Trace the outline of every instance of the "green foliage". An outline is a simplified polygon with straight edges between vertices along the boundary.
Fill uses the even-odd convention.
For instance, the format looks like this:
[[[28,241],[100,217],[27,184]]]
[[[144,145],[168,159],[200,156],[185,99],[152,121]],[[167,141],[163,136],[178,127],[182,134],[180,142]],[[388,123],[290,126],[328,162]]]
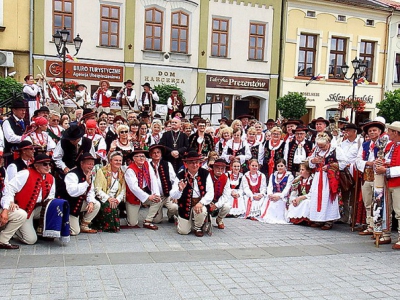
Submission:
[[[277,107],[280,112],[281,115],[286,119],[292,118],[293,119],[299,119],[304,115],[307,113],[306,105],[307,99],[299,93],[295,92],[291,92],[286,95],[277,99]]]
[[[17,82],[14,78],[8,77],[6,78],[0,78],[0,106],[3,107],[8,106],[11,102],[11,98],[19,96],[20,98],[22,92],[23,86],[22,84]]]
[[[378,115],[384,117],[387,123],[391,123],[395,121],[399,121],[400,119],[400,89],[395,89],[397,90],[385,92],[385,98],[380,102],[376,104],[376,106],[379,110]]]
[[[186,100],[183,95],[183,91],[178,87],[174,85],[167,85],[164,84],[160,85],[154,86],[154,89],[157,93],[159,97],[159,104],[167,104],[167,101],[168,99],[171,95],[172,90],[176,90],[178,91],[178,95],[182,100],[185,105]]]

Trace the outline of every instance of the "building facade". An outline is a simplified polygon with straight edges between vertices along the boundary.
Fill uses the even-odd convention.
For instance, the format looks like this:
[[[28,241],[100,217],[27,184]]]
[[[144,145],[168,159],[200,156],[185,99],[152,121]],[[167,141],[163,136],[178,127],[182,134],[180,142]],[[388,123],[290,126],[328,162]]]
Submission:
[[[16,72],[14,78],[18,81],[22,82],[24,78],[29,72],[30,61],[29,57],[30,51],[30,9],[29,2],[25,0],[16,0],[12,1],[8,0],[0,0],[0,77],[6,77],[11,73]],[[18,18],[14,17],[18,14]]]
[[[316,1],[300,0],[288,0],[287,5],[287,17],[285,21],[285,30],[282,68],[281,95],[285,95],[289,92],[298,92],[307,97],[307,104],[308,114],[303,118],[306,123],[317,117],[329,118],[338,115],[349,118],[351,114],[350,108],[339,112],[338,107],[341,100],[352,98],[353,88],[353,81],[345,78],[340,67],[345,64],[349,65],[348,78],[353,72],[352,61],[356,58],[366,65],[366,69],[363,80],[359,80],[355,88],[355,99],[362,99],[366,101],[366,107],[363,112],[357,113],[353,121],[360,122],[365,119],[375,117],[377,113],[376,105],[382,98],[384,87],[384,67],[386,63],[386,49],[387,19],[391,14],[390,6],[373,1],[355,1],[337,0],[333,1],[323,0]],[[318,80],[309,80],[313,77]]]

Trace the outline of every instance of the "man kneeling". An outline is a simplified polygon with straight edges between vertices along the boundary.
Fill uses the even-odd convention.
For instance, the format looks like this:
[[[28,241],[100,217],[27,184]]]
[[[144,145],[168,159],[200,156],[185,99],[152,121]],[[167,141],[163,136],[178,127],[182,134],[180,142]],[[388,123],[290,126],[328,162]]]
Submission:
[[[0,234],[0,249],[18,249],[18,246],[9,244],[9,241],[15,233],[19,240],[27,244],[34,244],[37,240],[37,235],[33,225],[33,219],[39,219],[42,208],[46,206],[48,201],[54,199],[55,191],[54,177],[49,173],[50,169],[50,157],[44,154],[38,154],[32,164],[28,169],[18,172],[15,177],[9,181],[4,190],[4,195],[1,202],[3,208],[1,224],[7,224],[5,229]]]
[[[196,236],[200,237],[203,236],[202,228],[207,215],[207,210],[206,206],[210,204],[214,197],[214,189],[212,180],[209,172],[205,169],[200,167],[202,159],[202,156],[195,151],[191,151],[183,158],[184,162],[185,168],[179,172],[170,193],[171,198],[178,199],[178,223],[177,230],[179,234],[188,234],[193,230]]]
[[[94,167],[95,158],[90,153],[86,152],[81,157],[79,166],[74,168],[66,175],[65,179],[66,191],[64,191],[64,198],[70,203],[70,225],[71,235],[77,235],[81,232],[86,233],[97,233],[97,231],[89,227],[90,224],[99,211],[101,206],[99,202],[95,199],[95,195],[93,185],[92,171]],[[79,216],[81,212],[85,212],[81,225],[79,225]]]

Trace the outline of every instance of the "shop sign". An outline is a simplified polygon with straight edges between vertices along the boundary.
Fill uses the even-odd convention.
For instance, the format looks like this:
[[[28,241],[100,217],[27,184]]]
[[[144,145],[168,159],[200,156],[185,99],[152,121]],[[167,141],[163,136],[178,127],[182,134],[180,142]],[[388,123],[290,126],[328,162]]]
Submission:
[[[350,95],[346,97],[345,95],[341,95],[340,93],[332,93],[330,94],[329,94],[327,99],[324,101],[335,102],[339,102],[343,100],[347,100],[352,99],[352,95]],[[358,100],[362,100],[366,102],[367,103],[373,103],[373,95],[368,95],[360,96],[355,95],[355,99]]]
[[[87,64],[72,62],[67,62],[65,66],[66,68],[65,73],[65,77],[69,79],[93,80],[98,81],[102,80],[106,80],[114,82],[123,82],[123,67],[119,66],[115,66],[95,64]],[[46,61],[46,76],[51,77],[62,78],[63,74],[63,69],[62,62],[58,61]]]
[[[241,77],[223,76],[211,75],[207,75],[207,88],[218,88],[235,89],[256,90],[269,91],[269,79],[257,78]]]

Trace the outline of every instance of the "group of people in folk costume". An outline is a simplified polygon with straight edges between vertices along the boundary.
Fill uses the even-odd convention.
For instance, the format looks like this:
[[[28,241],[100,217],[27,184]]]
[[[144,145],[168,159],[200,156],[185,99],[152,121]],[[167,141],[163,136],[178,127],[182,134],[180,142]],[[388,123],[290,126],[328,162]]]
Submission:
[[[178,233],[202,236],[206,233],[211,234],[213,227],[225,229],[225,217],[236,217],[271,224],[301,224],[328,230],[332,228],[335,221],[359,223],[361,235],[376,235],[379,244],[391,244],[391,207],[396,213],[396,218],[400,218],[400,156],[398,147],[400,140],[400,121],[387,126],[382,118],[367,122],[360,128],[341,119],[336,127],[321,116],[305,126],[300,120],[288,120],[279,126],[272,118],[263,124],[249,115],[243,115],[234,120],[220,119],[220,126],[214,128],[209,121],[194,115],[189,121],[181,109],[182,103],[174,90],[168,100],[169,120],[161,120],[151,114],[153,105],[159,96],[146,83],[140,100],[136,98],[132,81],[127,80],[123,89],[117,95],[123,109],[119,114],[109,110],[108,82],[102,81],[94,96],[97,101],[97,109],[84,108],[75,112],[76,120],[45,106],[37,108],[37,99],[26,91],[33,88],[33,77],[27,75],[24,99],[15,98],[12,103],[10,116],[3,119],[0,134],[0,184],[2,193],[0,219],[0,249],[17,249],[19,245],[10,243],[12,236],[25,244],[34,244],[38,238],[60,238],[63,243],[72,235],[102,231],[117,232],[122,228],[144,228],[156,231],[163,220],[176,224]],[[354,189],[345,189],[340,179],[342,171],[346,171],[360,180]],[[77,85],[82,97],[76,97],[74,101],[85,104],[84,85]],[[148,207],[144,220],[140,220],[140,207]],[[392,248],[400,250],[400,242],[395,242]]]

